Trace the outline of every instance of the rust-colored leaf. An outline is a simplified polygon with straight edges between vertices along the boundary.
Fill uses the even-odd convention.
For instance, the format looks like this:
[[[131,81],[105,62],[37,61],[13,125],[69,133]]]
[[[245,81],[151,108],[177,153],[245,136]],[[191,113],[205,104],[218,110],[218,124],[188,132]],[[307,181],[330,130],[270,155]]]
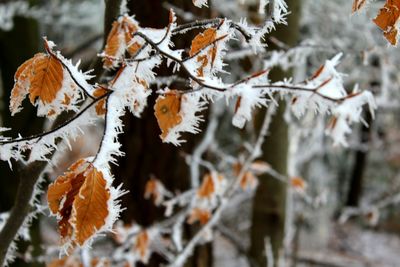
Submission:
[[[118,21],[114,21],[112,25],[112,29],[108,35],[106,44],[104,52],[107,56],[112,57],[116,57],[120,50],[120,48],[122,44],[124,36],[123,36],[121,31],[120,30],[120,25]],[[113,61],[109,58],[105,57],[107,58],[104,58],[104,67],[107,68],[111,68],[113,65]]]
[[[214,28],[210,28],[199,34],[192,40],[191,48],[189,53],[190,57],[195,55],[208,46],[214,43],[217,39],[217,30]],[[207,55],[201,55],[197,56],[197,61],[201,64],[196,73],[201,77],[205,76],[204,75],[204,69],[209,63],[213,65],[216,57],[217,51],[215,43],[212,48],[208,50]]]
[[[51,212],[59,218],[59,231],[63,242],[71,241],[71,245],[82,245],[98,231],[104,224],[109,212],[107,202],[110,197],[109,189],[107,187],[106,182],[101,172],[96,169],[92,164],[83,160],[79,160],[69,168],[69,169],[63,176],[59,176],[54,183],[51,184],[48,189],[48,201]]]
[[[397,45],[397,39],[398,31],[396,28],[400,15],[400,0],[387,0],[383,8],[381,8],[379,13],[375,19],[373,20],[376,25],[383,30],[385,38],[393,45]]]
[[[187,220],[188,225],[189,224],[193,224],[198,221],[199,221],[201,225],[204,225],[210,220],[211,216],[211,212],[207,210],[198,208],[193,208]]]
[[[79,260],[74,257],[67,257],[67,256],[60,259],[55,259],[47,264],[45,265],[48,267],[83,267],[83,265]]]
[[[84,267],[83,263],[75,256],[71,255],[73,256],[66,256],[60,259],[55,259],[46,264],[47,267]],[[98,267],[96,266],[109,267],[111,262],[107,259],[92,258],[90,262],[90,267]]]
[[[159,126],[162,132],[161,137],[164,140],[168,134],[170,129],[182,122],[182,117],[180,114],[181,100],[181,96],[178,92],[172,91],[163,96],[159,96],[154,107],[155,113],[157,120]]]
[[[197,192],[197,195],[201,198],[208,198],[212,196],[215,192],[215,186],[214,181],[211,174],[207,174],[203,179],[203,181],[200,187]]]
[[[31,102],[33,105],[38,97],[45,105],[51,103],[56,98],[58,91],[62,88],[63,74],[63,68],[59,60],[52,55],[42,53],[38,53],[32,58],[23,63],[17,70],[15,77],[15,84],[11,93],[10,110],[13,115],[19,111],[23,100],[28,93]]]
[[[153,177],[151,177],[147,182],[145,188],[145,193],[144,195],[145,199],[149,199],[152,198],[155,205],[157,206],[161,204],[163,200],[163,192],[161,192],[163,186],[159,180]]]
[[[101,116],[105,114],[106,112],[106,98],[103,98],[97,103],[95,107],[96,113],[97,115]],[[93,95],[96,99],[97,98],[101,97],[107,93],[107,90],[101,87],[99,87],[94,90]]]
[[[354,0],[353,2],[352,9],[352,13],[354,13],[358,11],[366,4],[366,0]]]
[[[134,36],[133,35],[138,29],[138,25],[135,24],[131,19],[127,17],[123,17],[123,18],[113,23],[112,28],[108,36],[104,52],[106,56],[104,59],[104,68],[110,68],[115,67],[114,60],[122,56],[126,50],[130,55],[134,55],[141,48],[141,44],[137,42],[133,41]]]
[[[189,55],[192,56],[194,55],[206,47],[211,44],[216,40],[217,32],[215,28],[208,28],[210,29],[206,29],[203,33],[198,34],[192,41],[191,47]]]
[[[307,185],[303,178],[301,177],[299,177],[295,176],[297,177],[293,177],[290,179],[290,183],[292,187],[300,191],[304,191],[305,190]]]
[[[144,230],[137,235],[136,242],[134,247],[135,251],[137,251],[140,256],[142,262],[146,262],[149,252],[149,245],[150,241],[148,233],[146,230]]]
[[[110,193],[107,188],[106,181],[103,176],[102,173],[92,166],[85,172],[86,180],[79,191],[79,195],[75,199],[73,205],[72,222],[75,223],[75,232],[76,240],[79,245],[82,245],[102,227],[105,223],[105,221],[109,213],[108,209],[107,202],[110,197]]]
[[[14,79],[15,84],[11,92],[10,105],[9,107],[12,114],[13,115],[18,112],[23,100],[28,93],[28,85],[31,75],[31,71],[32,65],[35,59],[43,56],[44,54],[40,53],[35,55],[34,57],[24,62],[17,70],[15,74]]]
[[[267,162],[259,160],[258,160],[256,161],[255,161],[251,164],[250,169],[254,174],[259,175],[265,173],[272,168],[271,167]]]
[[[220,184],[224,179],[225,178],[221,175],[216,173],[213,174],[211,173],[204,175],[202,183],[200,187],[197,192],[198,197],[203,198],[210,198],[216,192],[218,184]]]
[[[134,42],[133,39],[133,35],[138,29],[137,25],[133,24],[129,19],[125,18],[124,17],[123,23],[123,27],[125,34],[125,41],[127,46],[127,50],[130,55],[135,55],[137,51],[141,48],[141,46],[138,42]]]
[[[35,101],[38,97],[44,104],[50,103],[55,99],[58,92],[62,87],[63,75],[63,69],[62,65],[58,59],[51,55],[44,55],[34,61],[30,82],[30,87],[29,92],[30,94],[29,99],[33,105]]]
[[[248,171],[242,176],[240,181],[240,185],[243,190],[251,189],[251,190],[255,189],[258,183],[258,180],[252,172]]]

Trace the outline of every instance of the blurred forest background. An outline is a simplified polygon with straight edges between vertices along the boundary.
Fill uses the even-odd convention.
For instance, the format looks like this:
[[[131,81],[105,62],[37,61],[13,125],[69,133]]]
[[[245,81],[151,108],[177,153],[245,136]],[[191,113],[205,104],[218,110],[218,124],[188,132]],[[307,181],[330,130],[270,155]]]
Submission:
[[[363,13],[351,16],[351,0],[287,0],[291,13],[288,17],[288,26],[282,25],[266,40],[268,46],[263,54],[255,56],[242,51],[228,55],[228,70],[232,74],[225,78],[234,80],[260,68],[264,64],[281,67],[270,76],[276,80],[291,76],[300,81],[306,78],[326,59],[342,51],[345,57],[339,69],[348,75],[346,81],[349,89],[355,85],[373,91],[379,106],[374,121],[367,110],[364,115],[366,125],[354,125],[348,148],[333,147],[331,140],[325,137],[326,119],[314,117],[312,113],[299,120],[289,113],[282,102],[272,124],[271,132],[264,146],[264,160],[280,173],[292,177],[301,177],[308,183],[303,192],[267,175],[259,176],[259,185],[255,193],[235,199],[231,209],[224,213],[215,238],[210,244],[198,247],[187,266],[266,266],[265,252],[266,236],[277,261],[271,266],[372,267],[396,267],[400,266],[400,128],[400,54],[396,48],[388,47],[379,30],[371,21],[384,1],[374,1]],[[43,49],[42,35],[54,41],[65,57],[82,60],[82,69],[94,68],[98,73],[97,53],[101,50],[112,21],[119,15],[119,1],[107,0],[44,0],[14,1],[0,0],[0,125],[12,128],[11,136],[27,136],[50,128],[49,122],[36,117],[33,107],[26,105],[20,115],[11,118],[8,106],[17,66]],[[179,148],[160,142],[158,125],[151,109],[147,109],[140,120],[128,114],[124,117],[125,133],[120,137],[126,155],[113,170],[117,182],[123,182],[129,193],[123,197],[124,212],[121,218],[127,223],[134,221],[146,228],[162,218],[163,211],[144,198],[145,185],[151,175],[158,177],[170,191],[182,191],[190,187],[189,170],[184,156],[192,153],[204,136],[188,136],[186,145]],[[179,23],[201,18],[227,17],[235,21],[245,17],[255,25],[266,19],[258,12],[258,0],[211,0],[209,9],[195,8],[190,0],[127,0],[129,14],[134,14],[142,26],[160,28],[166,26],[169,8],[175,8]],[[218,161],[215,156],[219,152],[237,157],[246,147],[246,140],[251,140],[262,121],[263,114],[256,114],[255,125],[249,125],[242,131],[232,128],[230,121],[232,114],[227,113],[215,103],[202,126],[203,129],[214,127],[216,141],[207,156],[210,161]],[[41,259],[26,263],[32,258],[42,254],[45,247],[55,246],[58,241],[54,220],[49,220],[45,212],[34,223],[31,229],[32,242],[21,242],[22,249],[14,266],[45,266]],[[93,126],[88,133],[74,142],[72,151],[66,150],[57,166],[47,177],[49,183],[78,158],[92,155],[101,139],[101,132]],[[18,183],[18,169],[12,171],[6,162],[0,162],[0,213],[12,209]],[[189,47],[193,36],[178,41],[180,47]],[[155,255],[147,266],[159,266],[162,260]],[[188,226],[186,235],[190,235],[195,230]],[[148,106],[152,107],[155,100],[154,95]]]

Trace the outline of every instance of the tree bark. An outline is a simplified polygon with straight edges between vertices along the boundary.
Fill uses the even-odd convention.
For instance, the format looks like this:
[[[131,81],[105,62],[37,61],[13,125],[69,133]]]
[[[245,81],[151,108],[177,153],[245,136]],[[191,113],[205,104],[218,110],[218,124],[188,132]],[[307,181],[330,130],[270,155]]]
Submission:
[[[347,201],[346,205],[355,207],[358,206],[362,195],[363,181],[365,170],[367,166],[368,150],[362,148],[355,151],[355,161],[353,167],[351,178],[349,191],[348,192]],[[369,111],[364,111],[365,120],[368,126],[362,125],[359,135],[360,145],[364,146],[369,144],[372,128],[372,124],[373,122],[372,117]]]
[[[286,212],[287,185],[268,175],[264,175],[259,178],[259,184],[253,201],[251,237],[251,241],[250,254],[255,265],[260,266],[267,266],[267,260],[265,250],[265,241],[268,237],[272,247],[274,267],[278,267],[280,259],[283,255],[283,243],[285,230]],[[267,162],[277,171],[283,174],[287,174],[288,141],[288,127],[284,119],[285,105],[281,102],[279,107],[270,127],[270,133],[263,146],[264,155],[261,159]],[[288,25],[279,26],[276,31],[272,35],[288,45],[292,46],[296,44],[298,37],[301,0],[288,0],[287,3],[291,12],[288,18]],[[279,80],[290,75],[279,70],[270,74],[271,80]],[[258,114],[256,121],[256,130],[260,127],[264,114]],[[270,44],[269,49],[274,47]]]
[[[10,96],[14,83],[14,74],[18,67],[26,60],[30,58],[39,51],[40,43],[38,25],[35,20],[21,17],[14,17],[14,28],[9,31],[0,31],[0,62],[1,76],[3,88],[3,93],[1,97],[1,123],[3,127],[7,127],[13,129],[5,134],[17,137],[18,134],[26,136],[40,132],[43,125],[43,120],[36,117],[36,111],[33,106],[24,101],[24,110],[16,116],[12,118],[8,108]],[[0,181],[0,212],[9,211],[13,204],[18,182],[15,178],[15,175],[10,168],[7,162],[0,161],[0,168],[1,178]]]

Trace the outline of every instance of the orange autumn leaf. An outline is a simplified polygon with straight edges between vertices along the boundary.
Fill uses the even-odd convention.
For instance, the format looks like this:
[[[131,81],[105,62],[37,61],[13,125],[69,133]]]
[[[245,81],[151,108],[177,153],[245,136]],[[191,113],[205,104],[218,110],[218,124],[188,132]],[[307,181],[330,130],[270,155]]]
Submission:
[[[86,173],[86,179],[79,192],[79,197],[76,198],[73,206],[73,212],[72,216],[73,220],[76,224],[75,229],[76,240],[79,245],[83,245],[88,239],[96,233],[96,229],[100,229],[105,223],[105,221],[109,213],[107,202],[110,197],[110,193],[107,188],[106,181],[103,177],[102,173],[92,166]]]
[[[133,34],[138,30],[138,26],[128,17],[124,17],[117,21],[113,22],[111,31],[108,35],[104,52],[106,56],[104,59],[104,68],[110,68],[114,67],[114,58],[117,58],[123,55],[126,49],[130,55],[133,55],[140,49],[141,45],[137,42],[133,42]]]
[[[136,242],[134,246],[135,251],[137,251],[141,259],[141,261],[145,263],[149,253],[149,247],[150,241],[148,232],[145,230],[144,230],[137,235]]]
[[[210,28],[199,34],[192,40],[191,48],[189,54],[191,56],[193,56],[200,52],[208,46],[214,43],[217,39],[217,30],[213,28]],[[197,56],[197,60],[200,64],[200,66],[197,71],[199,76],[202,77],[204,76],[204,69],[210,62],[212,66],[213,65],[216,57],[217,51],[216,45],[215,45],[208,51],[207,55],[201,55]]]
[[[211,214],[210,211],[203,209],[197,208],[193,208],[187,220],[188,225],[189,224],[193,224],[198,221],[199,221],[201,225],[205,225],[210,219],[211,218]]]
[[[47,104],[51,103],[56,97],[62,86],[63,78],[63,67],[60,61],[55,56],[42,53],[38,53],[32,58],[23,63],[18,69],[15,75],[15,84],[11,92],[10,111],[14,114],[19,111],[20,107],[25,96],[29,93],[29,99],[33,105],[38,98],[42,103]]]
[[[95,107],[96,113],[97,115],[101,116],[105,114],[106,112],[106,98],[103,98],[97,103]],[[99,87],[94,90],[93,95],[96,99],[97,98],[101,97],[107,93],[107,90],[101,87]]]
[[[30,100],[32,104],[35,102],[36,98],[38,98],[44,103],[51,103],[55,99],[58,92],[62,88],[63,74],[63,69],[62,65],[57,58],[51,55],[47,55],[34,61],[33,69],[32,70],[33,74],[30,80],[31,83],[29,93],[30,91]]]
[[[168,134],[170,129],[182,122],[182,116],[180,115],[181,101],[181,95],[175,91],[171,91],[164,96],[159,96],[156,101],[154,108],[158,124],[162,132],[161,137],[164,140]]]
[[[46,264],[46,267],[84,267],[83,263],[75,256],[66,256],[60,259],[55,259],[50,262]],[[109,267],[110,265],[110,261],[106,259],[102,259],[94,258],[90,260],[90,267],[98,267],[96,266]]]
[[[248,171],[241,177],[240,183],[240,187],[244,190],[246,190],[251,189],[251,190],[255,189],[258,183],[258,181],[256,177],[252,172]]]
[[[19,108],[21,105],[25,97],[28,92],[26,84],[30,82],[29,81],[31,77],[31,73],[30,69],[35,59],[41,57],[42,53],[38,54],[37,54],[32,58],[24,62],[17,70],[14,76],[14,81],[15,83],[13,88],[11,92],[10,106],[9,107],[12,114],[13,115],[18,112]]]
[[[352,13],[354,13],[358,11],[366,4],[366,0],[354,0],[353,2],[352,9]]]
[[[145,192],[144,196],[146,200],[152,198],[155,205],[158,206],[164,201],[164,197],[166,193],[166,191],[163,184],[162,184],[160,180],[156,179],[155,177],[151,177],[147,182],[145,188]]]
[[[259,160],[255,160],[250,166],[250,171],[257,175],[258,175],[266,173],[267,171],[271,169],[271,167],[267,162]]]
[[[385,38],[393,45],[397,45],[397,39],[398,31],[396,27],[400,16],[400,0],[387,0],[383,8],[381,8],[379,13],[375,19],[373,20],[376,25],[382,30],[383,30]]]
[[[65,257],[61,259],[55,259],[47,264],[46,263],[46,267],[83,267],[83,264],[74,257]]]
[[[124,36],[123,37],[123,33],[120,32],[120,24],[116,21],[112,23],[112,28],[107,38],[105,49],[104,51],[106,55],[110,57],[114,57],[118,54],[121,49],[122,44]],[[105,57],[107,58],[104,58],[104,67],[107,68],[111,68],[113,65],[113,61],[109,58]]]
[[[304,191],[306,189],[307,185],[307,184],[302,177],[293,177],[290,179],[290,183],[292,187],[300,191]]]
[[[197,192],[197,195],[202,198],[208,198],[212,196],[215,192],[215,186],[214,181],[211,175],[212,174],[207,174],[203,179],[203,181],[200,187]]]
[[[197,193],[198,197],[203,198],[210,198],[216,192],[217,188],[216,182],[217,183],[223,182],[224,178],[222,175],[215,173],[213,174],[209,173],[204,176],[203,179],[202,183],[200,187],[197,191]],[[215,175],[215,177],[212,176]]]
[[[208,28],[210,29],[206,29],[203,33],[198,34],[192,41],[191,47],[189,55],[192,56],[199,52],[203,49],[211,44],[216,40],[217,32],[215,28]]]
[[[58,177],[55,182],[50,185],[48,189],[48,201],[51,212],[58,217],[59,232],[64,243],[71,241],[71,245],[82,245],[96,233],[104,224],[109,213],[107,201],[110,197],[110,193],[102,173],[95,168],[91,163],[81,159],[72,165],[64,175]]]
[[[130,55],[134,55],[141,47],[141,46],[138,42],[134,42],[133,39],[133,35],[138,29],[137,25],[134,24],[126,18],[124,18],[123,23],[124,23],[125,37],[125,41],[127,46],[127,50]]]

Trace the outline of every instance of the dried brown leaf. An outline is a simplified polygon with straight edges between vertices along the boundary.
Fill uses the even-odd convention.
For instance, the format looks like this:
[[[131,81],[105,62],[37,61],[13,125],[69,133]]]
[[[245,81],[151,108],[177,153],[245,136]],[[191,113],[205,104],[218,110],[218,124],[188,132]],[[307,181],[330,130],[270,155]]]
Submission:
[[[164,140],[168,134],[170,129],[182,122],[182,116],[180,115],[181,101],[181,95],[175,91],[171,91],[164,96],[159,96],[154,107],[155,113],[157,120],[159,126],[162,132],[161,137]]]

